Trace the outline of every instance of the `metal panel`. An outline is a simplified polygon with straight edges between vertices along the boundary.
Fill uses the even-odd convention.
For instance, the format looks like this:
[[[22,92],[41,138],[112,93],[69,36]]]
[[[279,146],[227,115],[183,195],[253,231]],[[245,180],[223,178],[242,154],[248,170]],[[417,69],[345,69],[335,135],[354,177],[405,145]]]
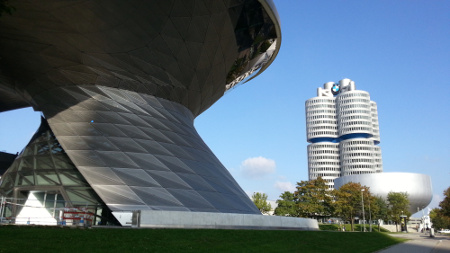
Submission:
[[[281,38],[278,16],[272,2],[268,0],[222,1],[173,1],[157,0],[140,2],[113,0],[100,2],[91,0],[73,0],[68,4],[49,1],[37,3],[23,0],[16,0],[13,5],[19,10],[11,15],[4,15],[0,24],[0,55],[6,68],[0,75],[0,99],[0,111],[32,105],[36,108],[41,105],[32,99],[43,91],[56,87],[66,87],[84,85],[105,86],[149,94],[183,104],[196,116],[208,108],[228,90],[269,66],[279,51]],[[121,100],[121,95],[105,87],[104,92],[117,101]],[[132,104],[123,103],[120,108],[125,111],[140,110]],[[107,107],[115,107],[119,104],[109,100]]]
[[[48,102],[42,109],[46,116],[46,108],[52,108],[52,103],[60,104],[66,96],[53,96],[64,91],[76,99],[82,99],[81,103],[88,102],[92,107],[92,113],[86,113],[84,108],[74,105],[48,118],[49,125],[54,131],[61,145],[89,183],[106,204],[113,210],[129,211],[129,205],[136,205],[138,201],[147,209],[170,210],[181,207],[191,211],[218,212],[260,213],[249,198],[201,139],[193,127],[193,117],[190,111],[180,104],[147,95],[129,91],[102,87],[90,87],[88,92],[82,87],[69,89],[61,88],[56,92],[49,91],[41,95],[40,99]],[[121,137],[115,137],[104,123],[96,123],[95,115],[106,115],[106,109],[109,115],[117,115],[117,123],[114,117],[109,117],[109,124],[120,132]],[[118,95],[111,96],[108,101],[106,97],[95,99],[106,90],[111,94],[120,94],[120,97],[134,97],[133,101],[138,102],[130,106],[131,100],[117,99]],[[169,197],[178,201],[154,201],[144,192],[146,187],[157,200]],[[125,114],[121,112],[123,107],[136,108]],[[205,192],[211,192],[216,198],[204,198]],[[110,107],[104,105],[113,104],[111,100],[119,105]],[[72,123],[70,115],[78,115]],[[74,131],[65,131],[66,126]],[[177,119],[170,122],[168,118]],[[137,122],[141,127],[134,126]],[[158,196],[158,192],[165,192]],[[147,101],[146,105],[141,103]]]

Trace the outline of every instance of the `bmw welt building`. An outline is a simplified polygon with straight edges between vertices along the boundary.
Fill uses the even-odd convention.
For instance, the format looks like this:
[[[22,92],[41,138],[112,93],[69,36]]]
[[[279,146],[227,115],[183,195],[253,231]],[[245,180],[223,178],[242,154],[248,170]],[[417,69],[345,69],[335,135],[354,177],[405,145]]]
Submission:
[[[43,216],[57,221],[66,220],[73,222],[81,216],[95,224],[139,225],[177,227],[239,226],[250,227],[263,225],[277,227],[317,228],[317,224],[307,219],[291,222],[272,219],[261,220],[262,215],[246,194],[200,138],[193,126],[194,119],[240,82],[251,79],[266,69],[274,60],[280,48],[281,36],[278,14],[271,0],[217,0],[213,1],[201,0],[94,1],[64,0],[37,1],[18,0],[13,2],[16,10],[12,15],[3,15],[0,19],[0,112],[31,106],[42,113],[42,124],[30,141],[2,176],[0,188],[2,199],[1,217],[12,217],[17,222],[33,222],[34,216]],[[43,215],[28,211],[30,206],[41,206],[47,213]]]

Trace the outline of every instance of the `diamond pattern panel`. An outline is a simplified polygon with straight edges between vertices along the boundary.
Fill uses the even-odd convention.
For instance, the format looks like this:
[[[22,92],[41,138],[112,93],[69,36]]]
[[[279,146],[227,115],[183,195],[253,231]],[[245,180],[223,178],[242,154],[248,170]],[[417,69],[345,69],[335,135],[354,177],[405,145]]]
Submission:
[[[56,192],[62,196],[64,200],[59,203],[66,207],[74,207],[81,206],[90,208],[91,211],[103,204],[80,173],[83,167],[77,168],[61,147],[60,144],[50,129],[44,118],[41,125],[26,147],[17,157],[7,171],[3,175],[0,185],[0,191],[7,197],[18,198],[13,201],[20,204],[17,210],[13,209],[10,215],[13,216],[20,212],[22,198],[26,199],[28,191],[37,191],[42,193],[46,191],[52,192]],[[109,168],[102,167],[89,170],[92,175],[91,180],[96,182],[112,184],[123,185],[123,180],[108,172]]]
[[[0,54],[5,65],[9,67],[5,78],[15,85],[14,90],[19,90],[21,95],[16,95],[5,92],[1,93],[9,104],[0,106],[0,111],[22,105],[43,91],[56,87],[78,86],[83,85],[106,86],[148,94],[167,99],[184,105],[196,116],[208,108],[228,90],[257,70],[266,68],[273,61],[275,53],[269,49],[271,45],[275,45],[278,52],[280,33],[276,10],[263,6],[273,6],[269,0],[263,5],[260,0],[231,1],[227,0],[200,0],[190,1],[182,0],[170,1],[166,0],[136,1],[108,0],[110,1],[74,0],[67,4],[52,0],[43,2],[23,0],[16,0],[13,5],[19,10],[12,15],[4,15],[0,24]],[[132,104],[120,103],[120,93],[112,101],[104,102],[106,107],[117,107],[126,112],[140,109]],[[103,100],[104,93],[98,93],[97,99]],[[16,106],[15,101],[21,101]]]
[[[116,168],[115,170],[114,168],[115,174],[120,175],[120,178],[125,181],[126,184],[130,186],[152,187],[160,187],[160,184],[142,169],[128,169]]]
[[[130,207],[143,209],[218,212],[259,213],[258,210],[228,172],[199,137],[193,126],[193,114],[182,105],[149,95],[107,87],[59,87],[57,92],[50,91],[36,98],[40,101],[47,101],[42,106],[49,123],[61,145],[84,177],[105,203],[113,210],[130,211]],[[56,114],[51,114],[52,103],[63,104],[68,107]],[[52,183],[52,178],[43,176],[42,180]],[[79,104],[88,104],[92,108],[87,111],[85,106]],[[56,98],[52,94],[59,94]],[[75,100],[79,102],[71,104]]]
[[[131,189],[138,194],[139,197],[144,200],[147,205],[151,207],[151,209],[161,210],[165,210],[169,206],[171,210],[181,208],[185,210],[189,210],[186,208],[184,208],[182,203],[180,202],[171,194],[164,188],[144,187],[138,187],[132,186]]]

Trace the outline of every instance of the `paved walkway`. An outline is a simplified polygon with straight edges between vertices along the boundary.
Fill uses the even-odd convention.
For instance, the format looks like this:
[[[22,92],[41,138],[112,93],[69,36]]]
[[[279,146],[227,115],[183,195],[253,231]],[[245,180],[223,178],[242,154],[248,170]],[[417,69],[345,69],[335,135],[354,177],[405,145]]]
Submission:
[[[450,236],[441,235],[437,233],[434,238],[430,238],[429,233],[426,234],[418,233],[406,233],[402,234],[392,234],[392,236],[410,239],[407,242],[398,244],[377,252],[378,253],[450,253]]]

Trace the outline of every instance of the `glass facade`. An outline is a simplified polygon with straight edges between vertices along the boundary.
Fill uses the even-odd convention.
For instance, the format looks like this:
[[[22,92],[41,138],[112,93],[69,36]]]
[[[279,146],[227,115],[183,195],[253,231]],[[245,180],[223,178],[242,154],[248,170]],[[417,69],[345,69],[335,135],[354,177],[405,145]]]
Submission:
[[[102,200],[100,199],[77,169],[61,146],[50,129],[45,119],[42,118],[41,126],[24,150],[20,153],[7,172],[3,175],[0,186],[0,190],[7,204],[2,206],[1,214],[5,217],[13,217],[20,216],[21,211],[29,206],[31,192],[35,201],[41,202],[38,204],[31,204],[35,208],[40,207],[45,208],[52,217],[59,221],[63,220],[62,214],[66,208],[79,209],[93,214],[97,223],[107,223],[109,215],[104,216],[108,211]],[[115,223],[114,219],[110,219],[110,223]]]

